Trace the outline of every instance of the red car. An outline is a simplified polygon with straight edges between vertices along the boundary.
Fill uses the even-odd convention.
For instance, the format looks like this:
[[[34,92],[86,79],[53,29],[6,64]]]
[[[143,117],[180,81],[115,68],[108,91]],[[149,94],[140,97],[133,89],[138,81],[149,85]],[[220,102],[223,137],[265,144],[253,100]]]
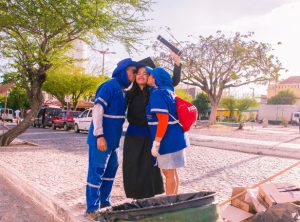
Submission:
[[[57,128],[62,128],[67,131],[67,130],[75,128],[74,127],[74,118],[79,117],[77,116],[81,113],[78,111],[69,111],[63,110],[59,115],[53,118],[52,123],[52,129],[54,130]]]

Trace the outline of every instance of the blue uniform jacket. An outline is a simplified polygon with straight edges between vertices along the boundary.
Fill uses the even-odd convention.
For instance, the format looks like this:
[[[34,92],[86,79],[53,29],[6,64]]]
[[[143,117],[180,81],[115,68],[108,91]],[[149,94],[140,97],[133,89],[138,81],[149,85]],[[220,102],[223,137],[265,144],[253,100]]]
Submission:
[[[172,153],[183,149],[188,146],[188,138],[184,133],[182,128],[179,124],[177,119],[178,119],[176,111],[175,94],[169,90],[163,89],[154,89],[151,93],[149,102],[146,109],[148,125],[149,125],[151,136],[151,140],[154,141],[156,135],[158,120],[155,113],[169,114],[169,118],[167,130],[160,144],[159,154],[163,154]],[[172,115],[175,119],[171,118]]]
[[[122,89],[120,84],[117,79],[114,78],[104,83],[97,89],[94,101],[95,104],[99,104],[103,106],[104,110],[103,121],[103,126],[104,138],[106,139],[108,147],[112,149],[119,147],[119,144],[122,133],[122,127],[125,120],[126,103],[125,99],[125,95]],[[91,145],[97,146],[97,138],[93,134],[94,126],[92,122],[89,130],[87,142],[90,146]]]

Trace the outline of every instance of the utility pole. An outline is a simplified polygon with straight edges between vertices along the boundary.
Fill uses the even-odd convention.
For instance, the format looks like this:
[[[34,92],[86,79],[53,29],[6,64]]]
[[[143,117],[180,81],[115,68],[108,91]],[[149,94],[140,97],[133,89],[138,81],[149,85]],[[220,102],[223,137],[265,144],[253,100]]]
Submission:
[[[97,50],[98,52],[102,54],[102,75],[104,75],[104,65],[105,55],[108,54],[116,54],[116,52],[109,51],[109,48],[108,48],[104,50]]]
[[[253,87],[249,88],[252,89],[252,98],[254,98],[254,88]]]

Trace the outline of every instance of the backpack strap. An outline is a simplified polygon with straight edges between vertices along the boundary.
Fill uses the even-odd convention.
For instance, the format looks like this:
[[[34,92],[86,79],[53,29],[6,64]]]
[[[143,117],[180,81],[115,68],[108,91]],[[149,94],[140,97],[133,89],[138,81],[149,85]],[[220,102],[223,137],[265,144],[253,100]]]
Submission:
[[[174,116],[169,113],[169,117],[170,115],[182,128],[182,125],[179,121],[179,120],[174,117]]]
[[[175,92],[168,90],[167,90],[172,96],[175,101],[175,107],[176,105],[176,100],[177,94],[176,96]],[[168,115],[174,120],[182,127],[183,127],[179,120],[174,117],[174,116],[169,113]],[[176,111],[177,113],[177,108]]]

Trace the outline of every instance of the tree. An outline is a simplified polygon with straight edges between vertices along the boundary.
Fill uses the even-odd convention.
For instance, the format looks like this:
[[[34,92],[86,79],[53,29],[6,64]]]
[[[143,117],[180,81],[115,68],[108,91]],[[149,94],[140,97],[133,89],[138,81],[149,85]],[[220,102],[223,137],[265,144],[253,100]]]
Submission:
[[[31,119],[35,116],[41,105],[43,100],[42,93],[42,86],[46,79],[48,70],[56,63],[63,63],[67,61],[66,54],[67,50],[70,49],[74,40],[82,40],[91,45],[96,40],[107,43],[113,41],[120,41],[129,51],[134,48],[134,44],[142,40],[141,36],[146,32],[147,28],[144,24],[145,20],[145,12],[149,11],[153,2],[144,0],[136,1],[131,0],[119,1],[83,0],[79,1],[75,0],[51,0],[45,1],[23,0],[0,0],[0,57],[6,58],[11,68],[16,71],[18,80],[20,79],[22,86],[26,91],[30,104],[31,110],[23,121],[16,127],[1,135],[0,140],[0,146],[7,145],[15,138],[26,130],[31,125]]]
[[[0,108],[4,108],[3,107],[5,103],[5,97],[6,96],[0,95]]]
[[[11,90],[8,96],[7,101],[7,107],[15,110],[17,109],[24,110],[29,108],[30,107],[26,92],[20,85],[16,84]]]
[[[192,102],[192,96],[189,94],[188,94],[186,90],[182,89],[175,89],[175,94],[179,97],[190,102]]]
[[[198,111],[200,115],[198,116],[202,115],[205,115],[208,111],[210,108],[209,98],[208,97],[206,93],[202,92],[198,94],[197,94],[196,98],[193,102],[193,103],[197,108]]]
[[[227,37],[219,31],[214,36],[202,37],[204,36],[195,37],[196,41],[188,41],[177,43],[183,52],[183,81],[188,84],[198,86],[208,95],[211,105],[210,124],[215,124],[217,108],[221,98],[224,89],[229,88],[242,86],[251,83],[259,83],[264,84],[270,81],[277,80],[282,66],[276,57],[270,53],[272,49],[270,45],[252,40],[253,33],[249,33],[244,35],[237,33],[231,37]],[[166,53],[160,53],[156,58],[157,62],[166,66],[170,65],[170,60]],[[157,43],[153,46],[156,52],[161,45]]]
[[[258,104],[255,99],[251,98],[239,98],[241,99],[236,98],[229,96],[231,97],[225,97],[221,98],[220,102],[220,106],[229,110],[230,112],[230,117],[234,117],[233,113],[235,109],[236,110],[238,111],[238,121],[239,119],[240,121],[242,112],[249,109],[249,108],[253,108],[258,106]]]
[[[236,107],[238,111],[238,120],[240,121],[242,116],[242,112],[249,109],[250,108],[254,108],[258,106],[258,104],[256,100],[252,98],[240,98],[242,99],[238,99],[236,103]]]
[[[98,77],[86,74],[84,72],[83,68],[79,67],[75,67],[74,65],[63,65],[50,69],[47,73],[47,79],[43,85],[43,90],[49,93],[57,98],[63,106],[65,103],[65,96],[70,94],[71,98],[71,102],[76,109],[79,99],[84,96],[89,95],[91,91],[94,93],[98,86],[109,78],[106,76],[98,76]]]
[[[283,90],[279,92],[278,93],[278,94],[270,98],[267,103],[270,104],[278,104],[287,105],[291,105],[295,104],[295,103],[297,99],[296,95],[290,90]]]
[[[224,108],[228,109],[230,113],[229,115],[232,119],[234,117],[233,113],[236,108],[237,104],[237,100],[233,97],[229,96],[230,97],[225,97],[221,98],[220,102],[220,106],[223,108]]]

